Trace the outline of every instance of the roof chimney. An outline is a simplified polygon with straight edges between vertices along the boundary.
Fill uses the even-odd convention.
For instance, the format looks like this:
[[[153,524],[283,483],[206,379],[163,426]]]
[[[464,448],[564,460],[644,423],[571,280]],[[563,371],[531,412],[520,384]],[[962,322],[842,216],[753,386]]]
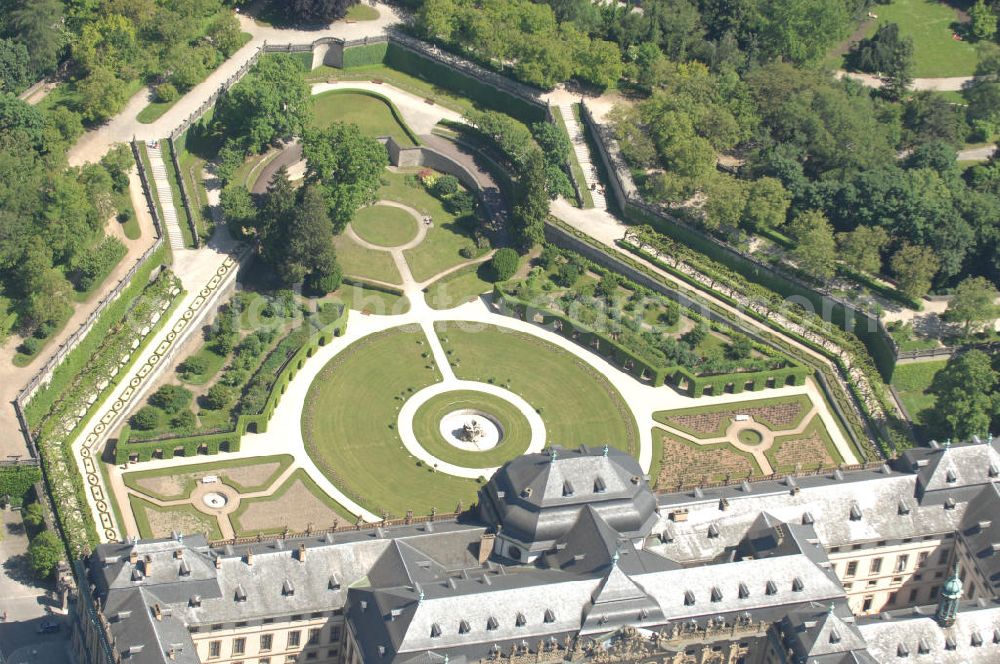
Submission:
[[[146,555],[144,562],[144,573],[146,577],[150,577],[152,568],[152,555]]]
[[[215,565],[216,569],[221,569],[222,565],[222,557],[220,556],[216,556],[215,559]]]
[[[129,561],[131,565],[135,566],[138,561],[138,551],[134,545],[129,552]]]
[[[306,558],[306,547],[304,543],[300,543],[298,550],[298,558],[299,562],[305,562]]]
[[[491,556],[495,542],[495,534],[486,532],[484,532],[481,537],[479,546],[478,559],[479,564],[481,565],[487,561]]]
[[[154,615],[157,621],[162,621],[162,611],[159,603],[155,603],[153,609]]]
[[[174,557],[177,559],[182,559],[183,557],[183,548],[177,548],[174,553]]]
[[[252,547],[247,549],[246,558],[245,556],[247,566],[253,566],[253,559],[254,555]]]

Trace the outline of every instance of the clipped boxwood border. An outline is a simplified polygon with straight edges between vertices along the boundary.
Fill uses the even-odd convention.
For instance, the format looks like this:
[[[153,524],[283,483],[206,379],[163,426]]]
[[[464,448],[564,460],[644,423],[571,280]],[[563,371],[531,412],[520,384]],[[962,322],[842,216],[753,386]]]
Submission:
[[[574,341],[602,356],[613,358],[621,370],[652,386],[657,387],[668,383],[679,389],[683,386],[690,397],[697,398],[709,392],[714,395],[724,394],[730,386],[732,393],[737,394],[746,390],[755,391],[771,387],[779,387],[787,385],[802,385],[811,371],[806,367],[794,365],[785,368],[751,372],[729,373],[710,376],[697,376],[684,366],[655,366],[609,337],[559,313],[533,305],[505,292],[498,285],[494,287],[494,304],[498,306],[502,314],[526,320],[541,316],[541,326]]]
[[[160,439],[152,441],[130,442],[131,429],[128,425],[124,426],[116,444],[114,454],[116,464],[126,463],[131,455],[135,455],[137,461],[149,461],[158,453],[164,458],[174,458],[176,449],[182,449],[185,457],[201,453],[213,455],[223,451],[234,452],[239,450],[242,436],[247,432],[266,433],[269,420],[291,381],[307,360],[318,348],[325,345],[334,338],[342,335],[347,326],[349,307],[342,306],[340,315],[322,328],[293,355],[287,360],[271,385],[269,395],[261,412],[256,414],[242,414],[238,417],[234,430],[228,431]]]

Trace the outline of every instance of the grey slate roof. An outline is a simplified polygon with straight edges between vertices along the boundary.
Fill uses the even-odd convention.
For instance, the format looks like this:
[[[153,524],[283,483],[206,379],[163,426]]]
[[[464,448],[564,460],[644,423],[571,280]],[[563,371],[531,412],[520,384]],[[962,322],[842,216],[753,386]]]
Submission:
[[[1000,485],[992,483],[990,471],[996,444],[910,451],[894,467],[659,496],[658,512],[645,482],[633,483],[635,462],[612,450],[558,450],[555,462],[547,455],[533,455],[507,465],[483,490],[485,525],[447,522],[210,548],[202,537],[100,546],[90,570],[118,647],[143,646],[131,656],[139,664],[165,664],[168,649],[179,646],[174,661],[195,662],[188,627],[344,609],[368,663],[444,664],[488,658],[492,653],[580,636],[604,638],[625,625],[659,631],[664,625],[772,624],[797,656],[815,664],[1000,661],[1000,604],[964,603],[955,627],[942,631],[928,611],[884,614],[884,619],[851,621],[843,587],[833,572],[824,547],[959,531],[994,586],[1000,569],[993,545],[1000,535],[992,517],[1000,513]],[[533,565],[478,562],[478,544],[484,531],[500,526],[502,536],[520,532],[542,554]],[[593,480],[600,473],[603,491],[578,495],[577,487]],[[945,496],[960,496],[953,509],[945,509]],[[683,519],[669,519],[675,510],[685,510]],[[134,547],[138,563],[128,562]]]
[[[1000,604],[993,603],[966,602],[961,606],[954,626],[943,630],[934,619],[934,607],[926,607],[919,613],[912,611],[896,611],[874,618],[859,620],[858,627],[873,657],[880,662],[905,662],[909,664],[965,664],[994,663],[1000,660]],[[900,657],[901,647],[908,655],[904,658]],[[921,652],[921,646],[926,646],[927,652]]]
[[[496,528],[502,536],[517,542],[530,551],[545,551],[574,525],[581,510],[587,506],[600,514],[604,521],[620,534],[629,537],[644,537],[654,522],[656,502],[640,467],[633,457],[615,448],[605,449],[581,447],[574,449],[553,448],[549,453],[523,455],[505,464],[480,491],[480,514],[487,525]]]

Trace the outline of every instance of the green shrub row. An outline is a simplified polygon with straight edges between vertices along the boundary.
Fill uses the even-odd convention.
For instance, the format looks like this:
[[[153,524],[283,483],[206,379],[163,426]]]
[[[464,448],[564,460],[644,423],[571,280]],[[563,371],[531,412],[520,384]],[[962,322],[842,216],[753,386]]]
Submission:
[[[230,452],[239,451],[242,432],[238,429],[234,431],[169,438],[158,441],[131,441],[132,429],[126,424],[121,430],[115,449],[115,464],[122,464],[130,460],[129,456],[134,455],[138,461],[148,461],[158,455],[165,459],[170,459],[179,456],[189,457],[201,453],[217,455],[225,445],[225,451]]]
[[[693,398],[708,394],[717,395],[726,392],[739,393],[745,390],[757,391],[767,387],[804,384],[805,377],[812,372],[807,367],[795,366],[764,371],[731,373],[710,376],[699,376],[682,366],[655,366],[636,353],[607,336],[585,326],[561,313],[540,308],[502,291],[499,286],[494,286],[494,302],[500,306],[502,313],[535,322],[539,316],[541,325],[574,341],[615,362],[622,370],[653,386],[668,384],[684,390]]]
[[[450,67],[422,56],[398,44],[390,43],[385,54],[385,65],[453,92],[460,96],[466,97],[488,108],[505,113],[527,124],[545,120],[546,112],[543,106],[530,103],[473,78]]]
[[[269,420],[292,379],[317,349],[343,334],[348,321],[348,308],[329,305],[315,315],[318,320],[294,331],[281,341],[261,365],[248,385],[248,393],[253,385],[255,394],[266,384],[267,394],[258,412],[249,412],[251,404],[237,417],[234,430],[152,440],[134,441],[130,427],[124,427],[115,447],[115,463],[125,463],[134,453],[140,461],[147,461],[160,452],[164,458],[171,458],[177,449],[182,449],[185,456],[196,454],[203,449],[206,454],[217,454],[225,443],[227,451],[238,451],[242,437],[246,432],[265,433]],[[253,404],[259,401],[254,397]]]
[[[374,65],[383,63],[386,59],[386,55],[389,45],[387,41],[379,43],[350,47],[344,49],[343,54],[343,68],[347,68]]]

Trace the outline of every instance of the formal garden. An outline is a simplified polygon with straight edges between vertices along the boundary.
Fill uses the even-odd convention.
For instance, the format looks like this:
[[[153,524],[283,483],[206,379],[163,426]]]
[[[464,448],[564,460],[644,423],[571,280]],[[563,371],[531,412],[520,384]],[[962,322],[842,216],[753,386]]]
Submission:
[[[464,81],[415,57],[404,65],[398,48],[383,48],[384,59],[353,71],[321,69],[308,75],[310,83],[348,77],[378,84],[385,94],[330,85],[309,89],[297,54],[269,54],[202,119],[176,141],[180,168],[170,176],[196,200],[193,224],[198,233],[211,233],[202,168],[218,177],[227,232],[250,247],[255,257],[241,272],[237,286],[114,432],[103,459],[122,532],[160,538],[175,532],[205,532],[211,540],[308,531],[391,517],[460,511],[475,503],[478,490],[496,467],[516,456],[552,445],[614,446],[636,456],[658,488],[829,467],[857,460],[811,378],[813,372],[776,344],[737,328],[680,293],[658,294],[578,255],[543,242],[548,199],[559,194],[573,199],[565,126],[545,120],[544,109],[476,82]],[[454,140],[501,189],[502,208],[437,162],[435,168],[390,166],[379,138],[388,137],[403,149],[432,141],[414,132],[413,105],[391,100],[401,90],[426,100],[415,117],[464,115],[465,123],[444,120],[433,128],[434,139]],[[284,115],[268,104],[286,98]]]
[[[777,473],[784,475],[833,467],[844,462],[843,450],[833,439],[812,396],[801,394],[791,397],[779,397],[657,412],[652,416],[658,425],[654,430],[654,469],[649,473],[657,488],[671,490],[677,487],[748,479]]]

